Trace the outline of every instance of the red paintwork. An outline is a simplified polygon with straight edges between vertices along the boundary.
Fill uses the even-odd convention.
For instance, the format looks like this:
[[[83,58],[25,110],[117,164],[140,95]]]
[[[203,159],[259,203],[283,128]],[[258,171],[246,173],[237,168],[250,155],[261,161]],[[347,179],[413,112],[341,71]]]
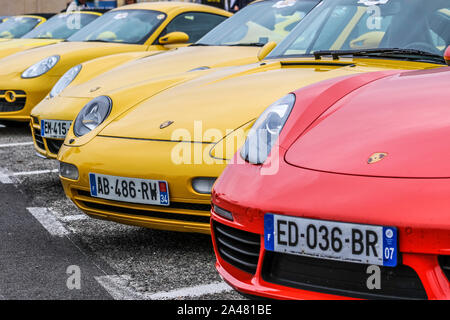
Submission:
[[[260,175],[275,160],[273,153],[263,166],[242,163],[229,165],[215,184],[212,197],[213,203],[233,213],[234,222],[224,219],[212,212],[212,219],[232,227],[263,235],[263,216],[268,212],[308,218],[367,224],[397,226],[399,235],[399,247],[402,263],[413,268],[420,278],[430,299],[450,299],[450,283],[438,265],[437,254],[450,255],[450,179],[446,178],[389,178],[364,175],[395,176],[391,173],[417,173],[404,176],[421,176],[432,172],[434,176],[449,177],[448,152],[450,142],[442,134],[438,140],[430,140],[427,136],[437,137],[443,132],[450,132],[444,125],[445,120],[434,116],[435,109],[442,113],[442,118],[450,118],[449,112],[442,107],[442,100],[450,101],[450,92],[444,89],[450,79],[450,68],[443,68],[438,71],[426,71],[387,75],[379,73],[349,77],[323,82],[295,92],[297,98],[296,104],[280,137],[279,144],[280,160],[278,172],[273,175]],[[343,297],[289,288],[264,282],[259,275],[264,255],[264,242],[261,238],[262,249],[257,274],[252,277],[228,264],[217,255],[216,267],[223,278],[235,288],[244,293],[282,299],[339,299]],[[400,151],[410,154],[409,148],[432,151],[426,160],[406,158]],[[370,155],[376,152],[389,152],[388,158],[370,165],[366,162]],[[344,155],[336,161],[320,160],[321,156],[328,157],[338,148]],[[358,130],[371,130],[381,125],[384,130],[374,131],[374,135],[362,135]],[[341,174],[301,168],[305,164],[314,169],[346,172]],[[408,93],[404,91],[409,82],[412,90]],[[386,147],[373,150],[369,147],[383,146],[383,140]],[[410,109],[411,115],[405,112],[405,105]],[[383,125],[383,118],[392,125]],[[375,97],[368,90],[376,90]],[[315,137],[317,144],[309,143]],[[438,155],[438,145],[443,149]],[[235,163],[241,157],[236,154]],[[308,142],[303,145],[303,136]],[[410,124],[409,131],[404,123]],[[367,139],[362,144],[359,139]],[[374,169],[368,166],[381,166]],[[434,168],[422,168],[430,165]]]
[[[447,48],[445,52],[444,57],[447,62],[448,65],[450,65],[450,46],[448,47]]]

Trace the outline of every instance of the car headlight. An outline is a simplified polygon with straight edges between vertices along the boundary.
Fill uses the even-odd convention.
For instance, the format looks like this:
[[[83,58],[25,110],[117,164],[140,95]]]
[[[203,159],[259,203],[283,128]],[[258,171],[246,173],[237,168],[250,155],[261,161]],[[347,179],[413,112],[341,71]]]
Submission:
[[[255,164],[263,164],[269,155],[283,128],[295,103],[295,94],[289,94],[268,107],[258,119],[250,131],[244,144],[241,150],[241,157],[248,162]]]
[[[110,113],[112,106],[112,101],[109,97],[105,96],[101,96],[94,99],[84,106],[78,115],[74,123],[73,131],[76,136],[80,137],[88,133],[96,128],[107,118]]]
[[[81,71],[82,67],[81,65],[77,65],[66,72],[58,81],[52,89],[50,93],[50,98],[52,98],[58,95],[76,78],[80,71]]]
[[[35,78],[40,76],[46,73],[56,65],[60,59],[60,55],[55,55],[44,59],[33,65],[26,70],[22,73],[22,78]]]

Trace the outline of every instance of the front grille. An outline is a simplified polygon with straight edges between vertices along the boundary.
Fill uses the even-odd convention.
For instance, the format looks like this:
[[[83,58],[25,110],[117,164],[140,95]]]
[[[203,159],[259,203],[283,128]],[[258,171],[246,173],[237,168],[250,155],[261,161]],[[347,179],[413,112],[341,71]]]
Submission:
[[[130,215],[136,215],[157,218],[181,221],[210,224],[210,214],[211,206],[206,204],[181,203],[177,202],[171,202],[169,206],[164,206],[165,209],[182,209],[204,211],[206,215],[191,214],[185,213],[175,213],[155,211],[117,206],[113,205],[113,202],[107,205],[96,202],[81,200],[77,200],[84,206],[91,209],[95,209],[113,213],[116,213]],[[94,199],[88,191],[77,190],[77,193],[82,196]]]
[[[419,277],[413,269],[404,265],[400,265],[394,268],[386,267],[380,267],[381,273],[381,289],[376,289],[370,290],[367,286],[367,281],[370,275],[367,272],[368,265],[327,260],[299,256],[272,252],[267,252],[264,260],[262,274],[263,279],[268,282],[294,288],[311,291],[350,297],[368,299],[427,299],[427,295]]]
[[[0,90],[0,112],[14,112],[22,110],[25,106],[26,102],[26,95],[24,91],[16,90],[12,90],[8,92],[14,92],[15,96],[15,101],[11,102],[8,102],[6,98],[7,90]]]
[[[64,142],[64,140],[50,139],[47,138],[46,141],[48,149],[52,154],[58,154],[60,149],[62,146]]]
[[[41,135],[41,133],[39,129],[33,128],[34,137],[37,147],[42,150],[45,150],[45,147],[43,139]]]
[[[251,274],[255,274],[259,258],[260,248],[260,236],[257,234],[247,232],[232,228],[216,222],[213,222],[214,235],[219,254],[223,260],[237,268]]]
[[[441,268],[449,281],[450,281],[450,256],[445,256],[443,255],[438,257],[438,260]]]

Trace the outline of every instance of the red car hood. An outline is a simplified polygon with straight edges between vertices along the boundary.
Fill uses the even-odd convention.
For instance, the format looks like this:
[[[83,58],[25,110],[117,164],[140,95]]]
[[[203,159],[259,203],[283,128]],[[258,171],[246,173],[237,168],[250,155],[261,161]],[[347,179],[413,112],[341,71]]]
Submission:
[[[384,177],[421,178],[450,178],[450,91],[448,87],[450,80],[450,68],[440,68],[435,70],[407,72],[371,82],[349,93],[329,108],[314,121],[289,148],[285,156],[286,162],[292,165],[312,170],[345,174]],[[435,73],[441,73],[438,78]]]

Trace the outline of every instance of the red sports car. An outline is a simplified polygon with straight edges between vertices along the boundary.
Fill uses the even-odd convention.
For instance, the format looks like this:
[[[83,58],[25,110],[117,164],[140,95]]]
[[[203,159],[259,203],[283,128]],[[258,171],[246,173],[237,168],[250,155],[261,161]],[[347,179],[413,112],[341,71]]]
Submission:
[[[227,283],[243,294],[282,299],[450,299],[450,68],[399,73],[387,72],[357,75],[326,81],[289,94],[269,107],[256,122],[243,147],[216,183],[213,192],[212,228],[217,270]]]

